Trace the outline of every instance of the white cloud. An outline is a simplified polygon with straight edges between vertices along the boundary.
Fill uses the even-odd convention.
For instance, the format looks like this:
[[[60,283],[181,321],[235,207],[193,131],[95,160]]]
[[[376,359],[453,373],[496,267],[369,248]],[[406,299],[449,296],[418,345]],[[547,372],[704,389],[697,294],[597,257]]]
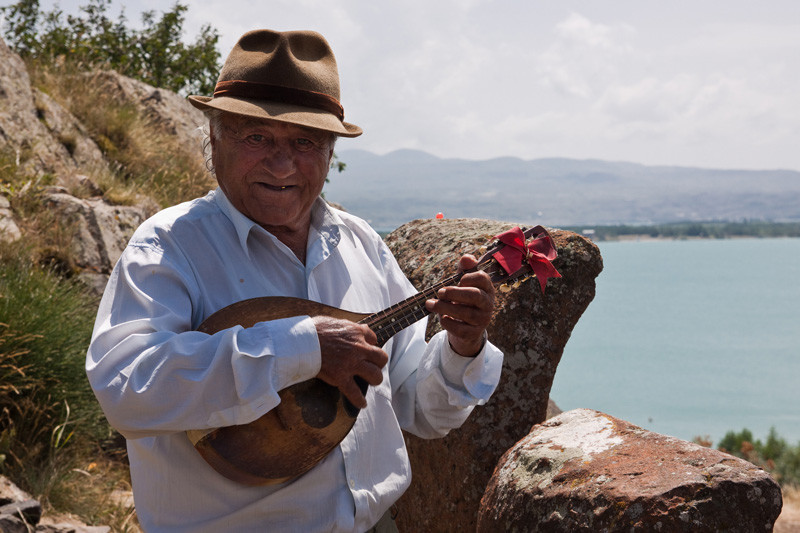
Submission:
[[[748,0],[648,2],[637,0],[565,0],[558,2],[503,0],[414,0],[380,3],[369,0],[270,0],[256,3],[239,0],[192,0],[187,13],[187,34],[195,34],[206,22],[219,30],[223,55],[244,31],[257,27],[318,30],[332,43],[339,63],[347,118],[365,128],[365,136],[339,145],[383,152],[400,148],[421,148],[441,156],[477,158],[511,155],[527,158],[547,156],[592,157],[662,164],[800,168],[800,154],[796,147],[800,130],[800,4],[794,0],[771,0],[766,4],[754,4]],[[143,9],[167,9],[155,0],[125,1],[127,18],[134,21]],[[61,0],[61,6],[86,4],[89,0]]]
[[[553,31],[555,38],[550,45],[536,60],[541,83],[562,95],[586,99],[596,97],[607,83],[619,76],[620,66],[631,57],[631,46],[628,41],[636,33],[631,27],[621,24],[613,26],[593,22],[584,16],[573,12],[567,18],[556,25]]]

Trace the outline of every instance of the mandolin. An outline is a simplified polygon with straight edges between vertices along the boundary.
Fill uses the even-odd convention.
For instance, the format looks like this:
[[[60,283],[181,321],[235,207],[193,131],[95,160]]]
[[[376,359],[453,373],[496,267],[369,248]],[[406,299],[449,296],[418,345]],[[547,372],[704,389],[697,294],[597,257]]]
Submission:
[[[276,407],[251,423],[206,430],[189,430],[187,435],[197,451],[217,472],[231,480],[248,485],[269,485],[288,481],[310,470],[341,442],[352,428],[359,412],[335,387],[315,378],[288,387],[279,392],[280,402]],[[316,302],[291,297],[260,297],[237,302],[210,315],[197,330],[210,334],[235,326],[250,327],[259,322],[295,316],[328,316],[365,324],[374,331],[380,347],[397,333],[430,314],[425,307],[425,301],[435,297],[440,288],[458,284],[464,272],[459,272],[401,302],[374,314],[354,313]],[[501,290],[510,290],[510,284],[516,285],[528,277],[537,277],[543,291],[548,277],[561,277],[550,262],[557,256],[551,237],[542,226],[523,231],[515,228],[500,235],[481,257],[474,270],[484,270]],[[363,394],[367,389],[367,383],[356,377]]]

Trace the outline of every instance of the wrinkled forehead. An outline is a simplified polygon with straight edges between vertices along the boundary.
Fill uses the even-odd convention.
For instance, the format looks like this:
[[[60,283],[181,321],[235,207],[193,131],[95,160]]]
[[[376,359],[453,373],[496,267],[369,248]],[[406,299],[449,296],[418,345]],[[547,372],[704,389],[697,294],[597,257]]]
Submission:
[[[234,135],[249,132],[270,132],[274,134],[284,134],[294,136],[300,135],[306,137],[317,140],[328,140],[332,141],[336,136],[330,132],[299,125],[273,120],[233,114],[229,113],[222,114],[222,125],[224,130]]]

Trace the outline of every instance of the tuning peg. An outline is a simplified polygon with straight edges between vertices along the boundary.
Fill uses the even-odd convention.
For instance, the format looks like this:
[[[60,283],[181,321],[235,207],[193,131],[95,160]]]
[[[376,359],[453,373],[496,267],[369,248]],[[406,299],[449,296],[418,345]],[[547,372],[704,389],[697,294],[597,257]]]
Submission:
[[[513,289],[506,284],[501,284],[499,288],[500,292],[505,293],[507,293],[511,291]]]
[[[488,250],[488,247],[484,245],[479,248],[479,251],[480,255],[484,255]]]
[[[516,280],[512,285],[513,288],[515,289],[519,288],[520,284],[521,284],[521,280]]]

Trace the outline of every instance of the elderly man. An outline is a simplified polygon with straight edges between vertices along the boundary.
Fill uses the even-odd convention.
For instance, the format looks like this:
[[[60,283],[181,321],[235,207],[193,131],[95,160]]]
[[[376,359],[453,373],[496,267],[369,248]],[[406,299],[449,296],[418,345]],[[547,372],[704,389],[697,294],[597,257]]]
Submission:
[[[100,306],[86,365],[90,382],[111,424],[126,437],[137,513],[145,531],[365,531],[376,526],[393,528],[389,510],[410,483],[411,475],[401,429],[426,438],[440,437],[463,423],[473,407],[489,399],[499,378],[503,355],[485,339],[485,329],[491,317],[495,293],[486,273],[472,272],[424,303],[428,310],[439,315],[444,331],[425,343],[423,322],[418,322],[379,347],[374,332],[364,324],[323,316],[290,316],[204,334],[197,329],[208,316],[233,303],[258,296],[291,296],[361,313],[382,310],[416,293],[379,237],[363,220],[330,207],[320,197],[337,137],[358,137],[361,128],[343,121],[336,61],[326,41],[317,33],[258,30],[244,34],[227,58],[213,97],[191,96],[190,101],[208,115],[210,157],[219,187],[202,198],[166,209],[144,223],[135,233],[112,274]],[[317,377],[338,389],[360,413],[345,439],[308,472],[278,484],[250,486],[228,479],[206,463],[187,436],[187,431],[246,425],[278,407],[282,389]],[[462,270],[474,267],[475,259],[467,255],[460,260]],[[369,384],[365,395],[357,381]]]

